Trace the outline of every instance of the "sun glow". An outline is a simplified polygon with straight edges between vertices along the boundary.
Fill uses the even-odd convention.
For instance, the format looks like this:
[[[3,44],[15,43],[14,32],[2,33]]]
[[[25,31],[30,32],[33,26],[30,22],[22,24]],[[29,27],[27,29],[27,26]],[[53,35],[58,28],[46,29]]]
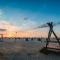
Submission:
[[[27,37],[47,37],[47,33],[45,32],[6,32],[4,35],[4,37],[22,37],[20,38]]]

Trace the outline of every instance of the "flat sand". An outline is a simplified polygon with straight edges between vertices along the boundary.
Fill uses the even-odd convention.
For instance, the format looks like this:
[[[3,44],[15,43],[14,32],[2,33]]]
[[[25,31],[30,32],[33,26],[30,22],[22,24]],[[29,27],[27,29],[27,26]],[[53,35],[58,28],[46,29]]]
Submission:
[[[40,52],[38,51],[40,50],[42,46],[41,45],[41,41],[40,43],[38,42],[24,42],[26,43],[22,42],[0,42],[0,60],[60,60],[60,55],[52,54],[54,53],[50,54],[47,55]]]

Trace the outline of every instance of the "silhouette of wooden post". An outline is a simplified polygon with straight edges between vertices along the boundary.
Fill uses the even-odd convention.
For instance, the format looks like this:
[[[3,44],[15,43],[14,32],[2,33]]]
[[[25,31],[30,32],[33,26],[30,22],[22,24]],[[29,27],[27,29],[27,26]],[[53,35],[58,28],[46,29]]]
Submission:
[[[17,31],[15,34],[15,41],[16,43],[17,35]]]
[[[1,34],[1,37],[3,41],[3,34]]]
[[[53,33],[53,35],[54,35],[56,39],[59,44],[60,46],[60,44],[59,40],[57,36],[53,30],[53,22],[48,23],[46,24],[48,25],[50,29],[48,35],[46,46],[46,49],[50,41],[51,34]]]
[[[0,29],[0,31],[1,33],[2,32],[4,32],[0,34],[1,36],[2,41],[3,40],[3,36],[4,34],[3,33],[5,32],[3,31],[6,31],[6,29]]]
[[[2,41],[3,39],[3,34],[0,34],[1,38]]]

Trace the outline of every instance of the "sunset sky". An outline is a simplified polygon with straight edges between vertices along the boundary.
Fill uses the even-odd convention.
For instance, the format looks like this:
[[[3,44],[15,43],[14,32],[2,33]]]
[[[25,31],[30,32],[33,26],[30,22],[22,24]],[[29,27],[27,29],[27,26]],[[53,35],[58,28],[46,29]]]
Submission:
[[[0,0],[0,28],[7,29],[6,31],[0,31],[0,33],[4,33],[6,37],[7,36],[16,36],[16,31],[17,33],[18,31],[17,36],[21,36],[19,37],[24,36],[22,37],[28,36],[32,37],[33,36],[40,37],[38,36],[42,37],[40,36],[46,37],[48,32],[48,28],[44,28],[40,29],[42,28],[34,30],[29,30],[31,29],[38,26],[47,23],[45,22],[50,22],[51,21],[55,23],[60,22],[60,0]],[[55,27],[54,26],[54,30],[58,35],[60,38],[60,25],[59,25]]]

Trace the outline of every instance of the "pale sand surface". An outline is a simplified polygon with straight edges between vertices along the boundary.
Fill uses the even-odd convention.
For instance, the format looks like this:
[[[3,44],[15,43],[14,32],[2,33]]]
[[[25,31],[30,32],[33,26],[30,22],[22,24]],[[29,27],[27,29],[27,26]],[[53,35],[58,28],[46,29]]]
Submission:
[[[36,42],[33,41],[31,42],[0,42],[0,60],[60,60],[60,55],[52,54],[45,55],[45,54],[39,52],[39,51],[43,46],[41,42],[34,41]]]

